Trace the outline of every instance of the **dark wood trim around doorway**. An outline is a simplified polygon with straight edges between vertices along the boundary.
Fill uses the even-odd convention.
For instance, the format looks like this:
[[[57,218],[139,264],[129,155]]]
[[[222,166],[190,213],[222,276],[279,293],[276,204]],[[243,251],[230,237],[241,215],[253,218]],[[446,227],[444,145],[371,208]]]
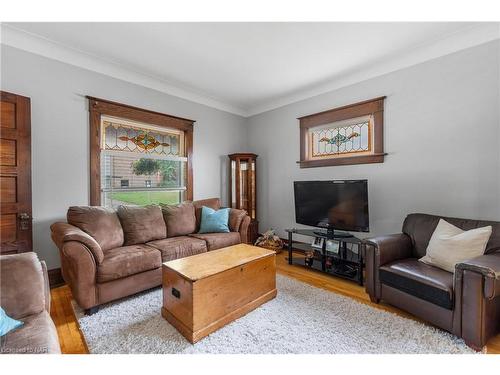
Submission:
[[[61,286],[65,284],[65,282],[62,275],[61,268],[56,268],[47,271],[48,275],[50,288],[53,288]]]
[[[31,173],[31,103],[30,98],[0,90],[0,211],[1,215],[0,224],[0,254],[9,254],[32,251],[32,196]]]

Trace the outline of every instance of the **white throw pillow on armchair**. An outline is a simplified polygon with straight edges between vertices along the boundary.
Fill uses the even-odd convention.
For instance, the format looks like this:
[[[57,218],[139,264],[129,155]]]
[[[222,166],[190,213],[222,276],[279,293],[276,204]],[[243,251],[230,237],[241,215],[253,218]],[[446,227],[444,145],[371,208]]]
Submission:
[[[422,262],[442,269],[453,273],[455,269],[455,264],[483,255],[488,241],[492,232],[492,227],[488,226],[465,231],[449,223],[442,219],[440,219],[438,224],[430,239],[425,256],[418,260]]]

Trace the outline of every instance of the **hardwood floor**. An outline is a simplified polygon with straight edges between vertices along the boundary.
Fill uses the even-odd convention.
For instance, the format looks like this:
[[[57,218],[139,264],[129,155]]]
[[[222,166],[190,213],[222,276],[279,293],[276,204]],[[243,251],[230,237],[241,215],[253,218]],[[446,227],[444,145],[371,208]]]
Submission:
[[[74,314],[71,304],[72,297],[70,288],[65,285],[51,290],[51,316],[56,326],[60,343],[62,353],[67,354],[88,354],[88,349]]]
[[[294,278],[314,286],[347,296],[374,307],[388,311],[416,320],[416,318],[396,308],[383,304],[375,304],[371,303],[368,296],[365,292],[364,288],[352,282],[331,276],[298,266],[289,266],[285,258],[287,253],[283,252],[277,256],[277,269],[278,273]],[[79,354],[88,353],[88,349],[79,328],[71,306],[71,292],[68,286],[64,286],[52,289],[51,315],[57,328],[61,349],[63,353]],[[500,334],[491,339],[488,343],[487,348],[487,353],[500,353]]]

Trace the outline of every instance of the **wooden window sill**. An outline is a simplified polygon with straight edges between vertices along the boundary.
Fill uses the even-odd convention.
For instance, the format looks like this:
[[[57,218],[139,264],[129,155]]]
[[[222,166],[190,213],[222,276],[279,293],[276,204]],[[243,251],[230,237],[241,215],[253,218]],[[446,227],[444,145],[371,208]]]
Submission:
[[[305,168],[322,167],[329,166],[348,165],[359,164],[384,163],[384,156],[388,154],[385,153],[378,153],[380,154],[375,154],[356,156],[345,157],[331,158],[308,160],[302,160],[298,162],[300,164],[300,168]]]

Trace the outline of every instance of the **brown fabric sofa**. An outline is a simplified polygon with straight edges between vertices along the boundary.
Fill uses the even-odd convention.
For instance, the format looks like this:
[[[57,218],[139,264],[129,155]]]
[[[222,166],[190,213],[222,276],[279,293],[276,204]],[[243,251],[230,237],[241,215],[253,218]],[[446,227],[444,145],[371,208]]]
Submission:
[[[34,252],[0,256],[0,305],[10,317],[24,322],[24,325],[0,337],[0,353],[9,354],[28,354],[51,353],[60,353],[60,347],[56,328],[50,316],[50,291],[46,266],[44,262],[40,262]]]
[[[467,345],[480,351],[491,337],[500,332],[500,222],[451,218],[422,214],[411,214],[406,217],[403,226],[402,233],[373,238],[366,241],[366,290],[373,302],[386,301],[464,339]],[[451,273],[418,261],[424,255],[431,236],[441,218],[458,227],[465,230],[491,225],[493,230],[484,255],[456,265],[455,272]]]
[[[121,206],[116,210],[86,206],[70,207],[67,214],[67,223],[59,222],[51,226],[52,238],[60,250],[62,276],[71,289],[74,297],[78,304],[89,313],[97,311],[98,305],[161,285],[161,266],[163,262],[229,246],[246,241],[250,217],[242,210],[231,209],[229,220],[230,233],[218,233],[198,234],[202,205],[217,209],[221,208],[219,198],[213,198],[192,202],[186,202],[178,206],[157,206],[135,207]]]

